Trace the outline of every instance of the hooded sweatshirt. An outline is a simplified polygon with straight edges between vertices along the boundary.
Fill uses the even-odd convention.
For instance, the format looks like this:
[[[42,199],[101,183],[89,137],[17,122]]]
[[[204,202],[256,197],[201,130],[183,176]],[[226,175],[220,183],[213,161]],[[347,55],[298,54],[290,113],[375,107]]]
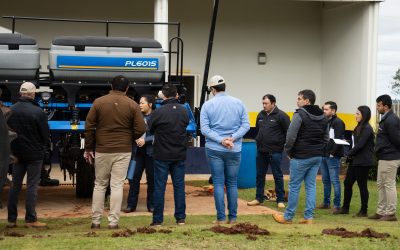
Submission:
[[[324,150],[329,140],[328,122],[324,115],[323,111],[316,105],[306,105],[301,108],[296,110],[293,117],[287,133],[285,146],[284,149],[290,158],[304,159],[324,155]]]

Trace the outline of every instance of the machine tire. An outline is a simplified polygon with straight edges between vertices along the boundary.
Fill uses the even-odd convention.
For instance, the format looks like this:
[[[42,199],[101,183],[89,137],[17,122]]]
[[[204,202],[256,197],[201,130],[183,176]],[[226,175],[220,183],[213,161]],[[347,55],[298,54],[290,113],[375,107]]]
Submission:
[[[85,161],[85,160],[82,155],[78,160],[78,167],[76,171],[76,197],[79,198],[91,198],[93,194],[95,176],[94,167]]]

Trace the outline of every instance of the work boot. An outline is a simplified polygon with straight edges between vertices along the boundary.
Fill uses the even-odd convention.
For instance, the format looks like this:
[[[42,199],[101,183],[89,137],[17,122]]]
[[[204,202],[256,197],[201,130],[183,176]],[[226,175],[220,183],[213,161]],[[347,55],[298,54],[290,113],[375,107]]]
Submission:
[[[330,205],[326,204],[322,204],[316,207],[319,209],[330,209]]]
[[[219,225],[226,224],[228,223],[224,220],[216,220],[212,222],[214,223],[213,224]]]
[[[248,206],[257,206],[261,204],[261,202],[256,199],[255,200],[248,202],[247,203]]]
[[[373,215],[368,217],[368,219],[377,220],[379,220],[384,216],[376,213]]]
[[[285,208],[285,204],[282,202],[280,202],[277,204],[278,208]]]
[[[37,221],[34,221],[36,222],[27,222],[25,223],[25,227],[40,228],[45,228],[48,226],[46,225],[48,224]]]
[[[277,222],[281,224],[292,224],[292,221],[290,220],[286,220],[282,214],[272,214],[273,219]]]
[[[313,219],[311,218],[309,219],[303,219],[298,223],[301,224],[314,224]]]
[[[353,216],[354,217],[368,217],[368,215],[366,211],[361,211],[361,209],[358,213]]]
[[[386,215],[380,218],[380,221],[397,221],[396,215],[394,214],[390,215]]]
[[[8,225],[7,223],[6,228],[16,228],[17,226],[16,222],[8,222]]]
[[[332,213],[333,215],[344,214],[349,214],[349,210],[347,209],[341,208],[337,210]]]
[[[341,209],[342,208],[338,208],[334,207],[334,209],[333,207],[331,211],[333,212],[331,213],[339,213]]]

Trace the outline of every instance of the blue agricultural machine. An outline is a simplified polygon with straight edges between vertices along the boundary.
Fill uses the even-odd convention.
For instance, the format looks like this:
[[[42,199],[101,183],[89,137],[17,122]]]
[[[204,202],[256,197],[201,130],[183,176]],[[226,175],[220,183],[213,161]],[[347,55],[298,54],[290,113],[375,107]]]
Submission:
[[[0,34],[0,87],[2,91],[2,100],[5,105],[11,105],[19,98],[19,86],[26,81],[30,81],[40,89],[36,99],[48,116],[48,121],[51,132],[51,141],[55,144],[54,151],[58,152],[54,158],[58,159],[65,181],[68,175],[76,186],[76,196],[82,198],[91,197],[94,183],[94,168],[84,161],[83,157],[84,145],[84,128],[86,115],[96,98],[108,93],[110,89],[110,81],[117,75],[123,75],[131,81],[128,96],[137,101],[141,94],[151,94],[156,95],[165,83],[172,83],[177,85],[181,103],[186,107],[190,114],[191,120],[187,130],[189,140],[196,137],[197,126],[190,107],[185,100],[185,91],[182,74],[183,58],[183,42],[180,37],[180,23],[165,23],[61,19],[5,16],[12,21],[12,33]],[[68,36],[56,37],[52,40],[50,48],[40,48],[34,38],[16,33],[16,21],[21,19],[36,21],[77,22],[97,23],[106,26],[106,33],[104,37],[81,36]],[[159,41],[147,38],[109,37],[109,24],[145,24],[172,25],[177,27],[177,36],[170,40],[168,51],[164,51]],[[42,70],[40,64],[40,49],[48,50],[48,70]],[[176,74],[172,75],[166,72],[166,64],[170,70],[173,57],[176,62]],[[166,53],[169,59],[167,63]]]

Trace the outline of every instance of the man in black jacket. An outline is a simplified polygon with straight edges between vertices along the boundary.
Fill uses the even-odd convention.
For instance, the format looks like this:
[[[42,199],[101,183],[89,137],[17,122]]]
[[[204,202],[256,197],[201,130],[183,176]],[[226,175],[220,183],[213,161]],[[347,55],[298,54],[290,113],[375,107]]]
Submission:
[[[8,122],[9,127],[16,132],[18,136],[11,144],[11,149],[12,153],[18,160],[13,167],[12,175],[13,183],[9,191],[8,206],[8,227],[16,227],[18,199],[24,177],[27,173],[27,186],[25,206],[26,206],[25,225],[29,227],[46,227],[46,224],[38,221],[35,209],[37,200],[37,189],[40,179],[42,164],[48,142],[48,129],[47,116],[37,104],[34,100],[36,89],[35,85],[29,82],[21,84],[20,91],[21,96],[17,103],[11,107],[12,112]]]
[[[256,122],[256,129],[258,132],[256,137],[257,147],[256,167],[257,171],[256,184],[256,199],[246,204],[249,206],[253,206],[258,205],[264,202],[264,197],[265,179],[269,164],[271,168],[273,174],[277,199],[276,200],[279,208],[285,208],[284,201],[284,183],[282,171],[280,167],[282,159],[282,154],[286,137],[286,133],[290,123],[290,117],[276,106],[276,99],[272,94],[268,94],[262,97],[263,103],[263,110],[258,114]]]
[[[162,106],[154,111],[152,116],[149,121],[150,132],[154,135],[153,151],[154,165],[154,203],[153,220],[150,226],[161,226],[163,222],[164,200],[166,186],[169,172],[170,172],[174,189],[175,211],[175,217],[177,225],[184,225],[186,216],[185,212],[186,208],[185,197],[185,182],[184,184],[185,169],[184,162],[186,158],[187,140],[186,128],[189,123],[189,118],[187,110],[177,101],[177,90],[175,86],[167,83],[162,89],[163,101]]]
[[[325,116],[328,120],[329,134],[330,139],[325,151],[326,153],[323,158],[321,166],[320,166],[324,188],[324,197],[323,202],[318,208],[322,209],[326,209],[330,208],[331,198],[331,190],[332,184],[334,191],[333,208],[333,212],[340,210],[341,194],[341,184],[339,179],[340,169],[340,160],[344,155],[344,150],[343,146],[335,143],[333,139],[344,139],[345,128],[345,124],[340,118],[336,116],[337,109],[337,105],[334,101],[329,101],[325,103],[323,108]]]
[[[287,132],[286,141],[284,148],[290,159],[290,171],[289,190],[288,203],[284,215],[278,214],[273,214],[274,221],[284,224],[291,224],[297,208],[299,193],[303,179],[305,183],[306,199],[306,204],[304,214],[304,218],[299,224],[312,224],[316,199],[316,176],[324,154],[324,149],[329,141],[328,124],[323,112],[317,105],[314,105],[316,97],[312,90],[303,90],[298,93],[297,104],[299,108],[295,112]]]
[[[377,111],[382,115],[378,130],[376,141],[376,154],[379,161],[378,166],[377,186],[378,188],[378,202],[376,214],[368,218],[372,219],[387,221],[397,221],[396,214],[397,199],[396,180],[397,169],[400,167],[400,118],[391,110],[392,100],[389,95],[381,95],[376,99],[377,107]]]

